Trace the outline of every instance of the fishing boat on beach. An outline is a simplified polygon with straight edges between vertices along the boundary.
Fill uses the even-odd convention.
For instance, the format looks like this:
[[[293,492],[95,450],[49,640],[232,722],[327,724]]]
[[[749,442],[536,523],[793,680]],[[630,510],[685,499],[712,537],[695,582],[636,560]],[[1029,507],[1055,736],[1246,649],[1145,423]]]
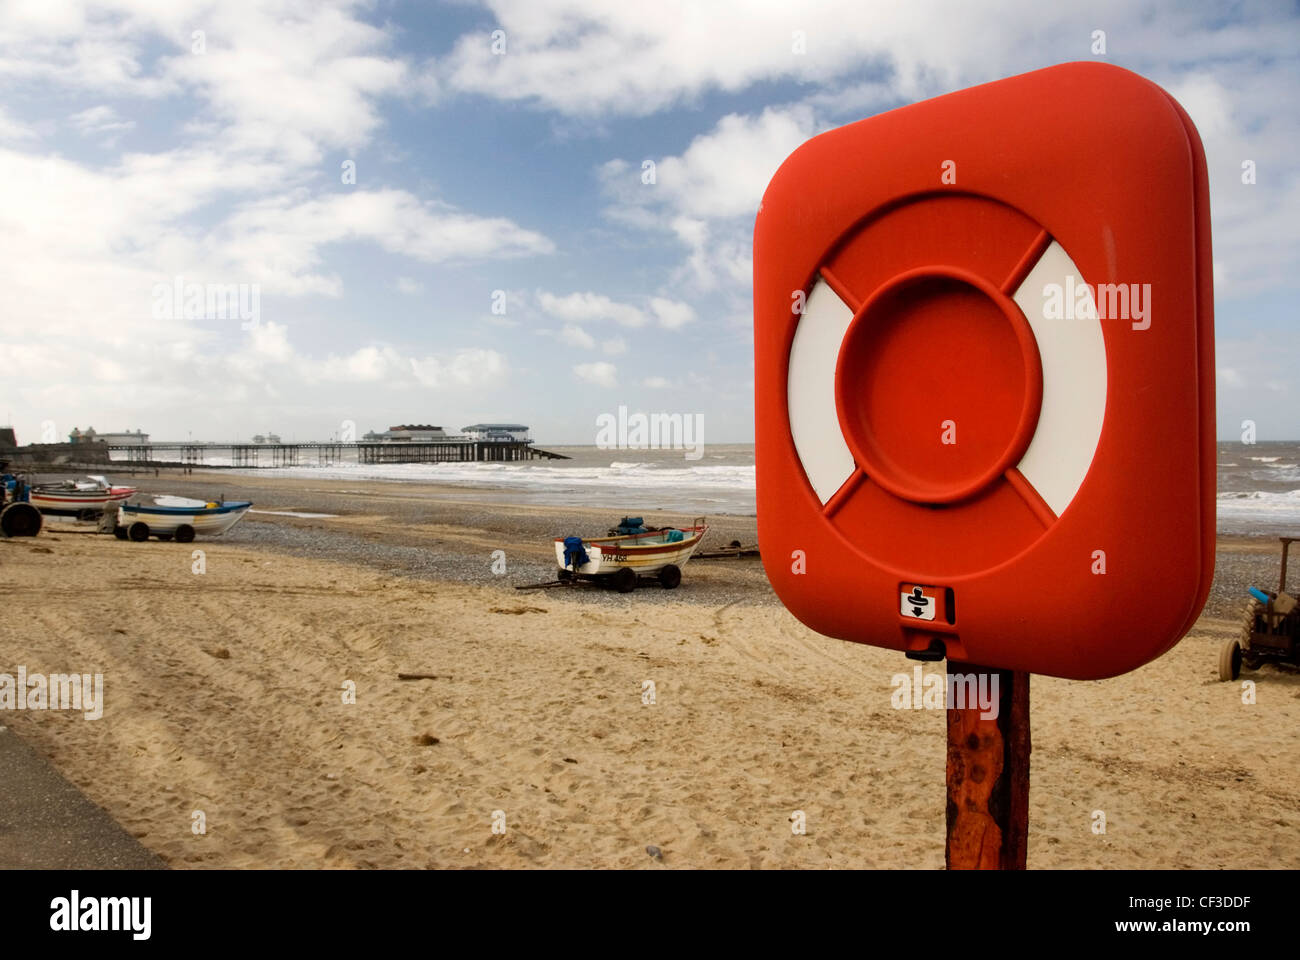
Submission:
[[[631,592],[642,578],[655,578],[665,589],[675,589],[681,581],[681,571],[708,529],[703,517],[697,517],[689,527],[648,529],[643,526],[640,518],[625,518],[611,536],[587,539],[575,536],[555,538],[559,580],[606,578],[618,592]]]
[[[197,534],[216,536],[224,533],[236,524],[253,504],[249,501],[212,501],[181,505],[169,505],[128,503],[120,505],[115,535],[119,538],[140,542],[154,536],[161,540],[175,540],[182,543],[192,542]]]
[[[57,483],[36,485],[31,488],[28,501],[44,514],[67,514],[88,518],[99,515],[108,505],[126,500],[138,491],[133,487],[112,484],[104,475],[92,475],[80,480],[70,480]]]

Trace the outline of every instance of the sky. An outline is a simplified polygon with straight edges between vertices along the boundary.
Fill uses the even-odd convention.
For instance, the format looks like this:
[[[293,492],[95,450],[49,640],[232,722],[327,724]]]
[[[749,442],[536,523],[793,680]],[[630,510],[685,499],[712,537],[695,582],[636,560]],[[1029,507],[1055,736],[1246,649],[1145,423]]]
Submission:
[[[1241,420],[1255,420],[1258,440],[1300,439],[1300,158],[1300,13],[1294,3],[1093,2],[734,2],[626,4],[594,0],[495,0],[443,3],[323,0],[2,0],[0,13],[0,263],[8,304],[0,314],[0,414],[26,443],[93,425],[99,431],[141,428],[156,439],[244,440],[266,431],[303,442],[406,423],[524,422],[541,443],[594,443],[598,416],[620,408],[704,416],[707,442],[752,441],[751,233],[759,199],[780,162],[811,135],[909,103],[1061,62],[1098,59],[1137,71],[1170,91],[1190,113],[1205,143],[1211,180],[1220,439],[1239,439]],[[185,303],[186,286],[243,292],[245,315]],[[1105,118],[1081,118],[1082,133],[1104,143]],[[1248,159],[1256,182],[1241,182]]]

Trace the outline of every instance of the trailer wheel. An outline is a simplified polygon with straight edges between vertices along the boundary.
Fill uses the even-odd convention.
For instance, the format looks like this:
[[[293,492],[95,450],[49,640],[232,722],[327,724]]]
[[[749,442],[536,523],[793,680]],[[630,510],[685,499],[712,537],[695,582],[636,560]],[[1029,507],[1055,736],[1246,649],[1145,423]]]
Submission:
[[[1230,639],[1222,646],[1219,658],[1219,680],[1226,682],[1234,681],[1239,678],[1242,659],[1241,643],[1236,639]]]
[[[128,527],[128,535],[130,539],[135,542],[142,542],[147,540],[150,535],[150,531],[148,525],[142,521],[135,521]]]
[[[160,533],[156,535],[159,541],[171,541],[173,538],[173,534],[164,534]]]
[[[90,508],[84,508],[78,511],[77,519],[84,522],[97,520],[101,515],[103,511]]]
[[[664,588],[670,590],[677,588],[681,581],[681,571],[679,567],[673,564],[669,564],[662,568],[658,575],[659,581]]]
[[[125,527],[117,526],[113,532],[116,538],[123,541],[127,540],[127,531]]]
[[[637,585],[637,575],[634,570],[629,567],[621,567],[612,578],[612,583],[615,589],[621,593],[628,593],[633,591]]]
[[[6,537],[34,537],[40,532],[43,522],[43,516],[37,508],[24,501],[10,503],[0,511],[0,532]]]
[[[193,541],[195,537],[195,530],[190,524],[182,524],[175,530],[175,540],[180,543],[188,543]]]
[[[565,568],[559,568],[557,572],[557,579],[561,581],[568,581],[574,578],[573,572]]]

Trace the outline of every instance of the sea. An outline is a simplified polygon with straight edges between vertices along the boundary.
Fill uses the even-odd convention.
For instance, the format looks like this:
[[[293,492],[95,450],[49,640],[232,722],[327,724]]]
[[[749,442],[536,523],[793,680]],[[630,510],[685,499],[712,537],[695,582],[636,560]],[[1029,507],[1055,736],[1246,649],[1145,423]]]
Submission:
[[[1260,535],[1300,536],[1300,442],[1261,442],[1250,444],[1236,443],[1218,443],[1217,462],[1217,526],[1220,533]]]
[[[368,482],[414,482],[444,484],[464,488],[464,498],[478,501],[601,507],[621,514],[658,511],[679,513],[753,515],[755,511],[754,449],[752,444],[706,444],[699,460],[686,459],[682,450],[604,449],[593,446],[538,446],[568,456],[569,460],[538,460],[513,463],[363,464],[347,461],[325,466],[307,465],[273,469],[275,475]],[[1228,534],[1300,536],[1300,442],[1261,442],[1253,444],[1219,443],[1217,453],[1217,521],[1219,532]],[[230,463],[218,456],[205,456],[205,462],[216,467]],[[249,474],[267,474],[265,469],[236,471]]]

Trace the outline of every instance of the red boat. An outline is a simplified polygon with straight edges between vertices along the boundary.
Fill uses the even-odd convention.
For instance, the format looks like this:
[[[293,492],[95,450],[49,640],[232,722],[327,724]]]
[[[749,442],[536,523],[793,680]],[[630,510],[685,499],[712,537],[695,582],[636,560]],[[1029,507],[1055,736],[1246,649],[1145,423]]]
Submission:
[[[81,480],[35,486],[30,491],[29,502],[43,513],[83,515],[96,515],[102,512],[107,505],[124,501],[137,492],[135,487],[113,485],[105,476],[93,475]]]

